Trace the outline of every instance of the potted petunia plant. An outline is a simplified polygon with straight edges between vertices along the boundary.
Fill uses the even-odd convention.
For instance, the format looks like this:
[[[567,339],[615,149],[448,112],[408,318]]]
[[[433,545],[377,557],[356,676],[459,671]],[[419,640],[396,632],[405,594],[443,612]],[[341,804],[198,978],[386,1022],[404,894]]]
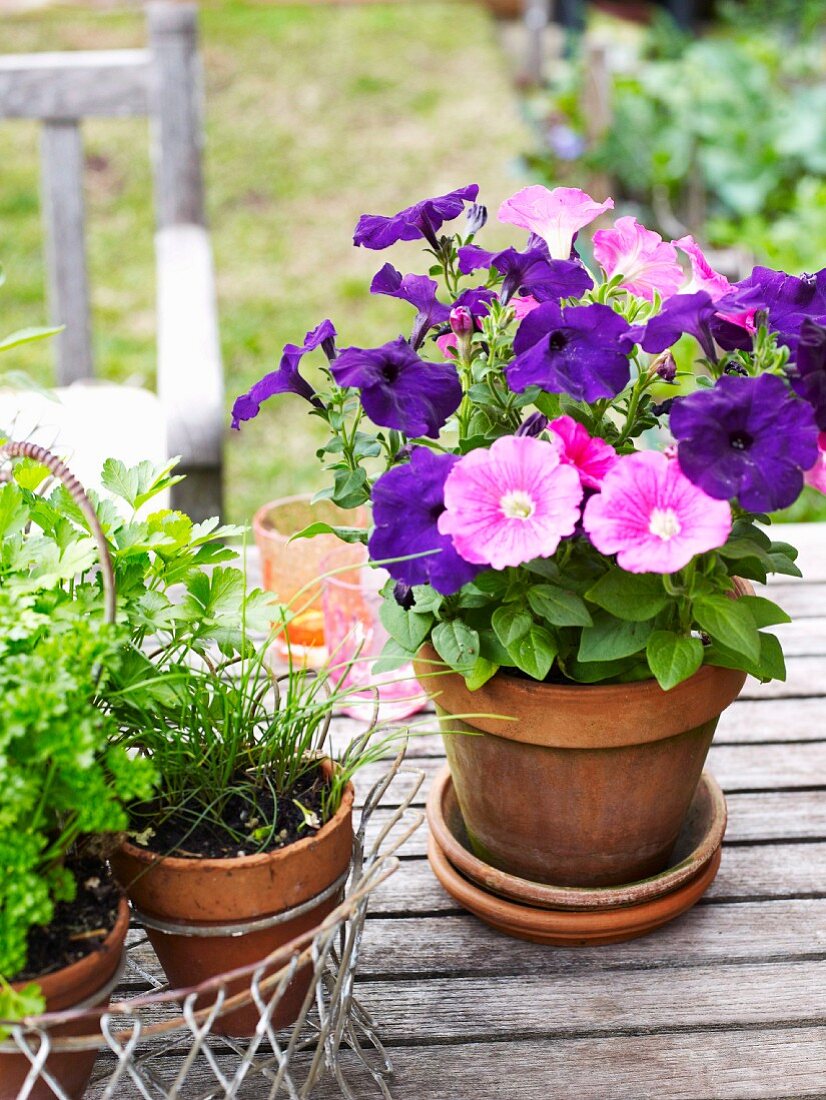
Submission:
[[[356,226],[355,245],[379,251],[401,241],[422,241],[429,256],[427,274],[403,274],[388,263],[375,274],[370,291],[406,301],[416,310],[411,333],[377,347],[336,349],[334,326],[326,320],[234,405],[234,427],[257,414],[261,402],[276,393],[298,393],[329,426],[330,441],[320,453],[333,482],[323,493],[345,508],[373,502],[368,554],[390,572],[382,618],[392,638],[387,658],[416,659],[447,730],[465,729],[479,736],[445,738],[455,791],[474,852],[496,868],[542,882],[594,886],[629,882],[663,870],[693,796],[719,715],[736,698],[748,673],[764,681],[785,676],[781,644],[766,628],[787,620],[785,612],[750,587],[773,573],[798,574],[793,547],[768,535],[769,513],[792,504],[806,483],[826,486],[826,270],[799,278],[759,267],[736,285],[712,269],[691,237],[669,243],[627,216],[594,231],[586,253],[577,234],[613,207],[573,188],[526,187],[500,205],[499,219],[524,233],[519,246],[491,252],[476,242],[487,216],[472,185],[385,216],[364,215]],[[313,389],[300,372],[301,356],[322,347],[324,385]],[[459,232],[443,229],[465,212]]]

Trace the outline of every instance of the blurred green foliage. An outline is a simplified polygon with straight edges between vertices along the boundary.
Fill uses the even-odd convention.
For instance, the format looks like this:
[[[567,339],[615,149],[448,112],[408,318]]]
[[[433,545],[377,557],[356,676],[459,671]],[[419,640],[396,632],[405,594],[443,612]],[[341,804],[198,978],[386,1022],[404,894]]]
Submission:
[[[567,161],[559,155],[558,127],[567,126],[580,135],[586,132],[582,103],[586,72],[582,58],[557,76],[548,93],[530,105],[540,124],[545,148],[530,156],[531,165],[547,180],[582,178],[584,171],[600,171],[612,180],[614,198],[634,205],[642,221],[672,238],[682,226],[708,245],[735,248],[746,257],[794,272],[822,267],[826,253],[826,222],[821,213],[826,192],[826,70],[821,37],[797,40],[764,26],[762,34],[730,33],[692,41],[660,24],[641,39],[630,57],[620,58],[613,73],[612,126],[599,142],[583,148],[582,156]]]

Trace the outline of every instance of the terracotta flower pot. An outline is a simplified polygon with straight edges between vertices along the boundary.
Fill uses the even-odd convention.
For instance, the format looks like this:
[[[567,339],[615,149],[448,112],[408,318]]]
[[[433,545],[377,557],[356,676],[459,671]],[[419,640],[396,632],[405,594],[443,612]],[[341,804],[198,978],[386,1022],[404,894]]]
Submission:
[[[272,852],[239,858],[207,859],[163,857],[125,842],[112,859],[113,870],[145,924],[150,940],[172,988],[188,988],[228,971],[256,963],[291,940],[319,924],[340,900],[344,883],[332,888],[346,874],[351,861],[353,837],[352,822],[353,786],[348,783],[338,811],[317,833]],[[275,1027],[285,1027],[296,1020],[311,980],[311,968],[307,965],[297,972],[273,1016]],[[241,1037],[253,1034],[259,1019],[259,1010],[253,1002],[216,1019],[211,1031]],[[273,918],[318,897],[318,902],[300,914],[244,933],[231,927]],[[248,989],[248,979],[242,978],[228,984],[228,996]],[[154,922],[187,927],[181,933],[152,926]],[[227,932],[215,934],[223,925]]]
[[[37,982],[46,1000],[46,1012],[53,1013],[81,1007],[96,1007],[109,1002],[111,992],[108,988],[118,969],[129,924],[130,913],[126,900],[122,898],[115,925],[98,949],[71,965],[46,976]],[[96,1050],[73,1053],[51,1053],[47,1059],[44,1067],[56,1080],[69,1097],[80,1100],[86,1089],[97,1054]],[[31,1062],[23,1053],[0,1053],[0,1100],[16,1100],[31,1068]],[[51,1039],[74,1037],[89,1034],[90,1024],[86,1019],[48,1028]],[[28,1094],[29,1100],[54,1100],[55,1093],[47,1083],[40,1078]],[[29,983],[13,983],[13,988],[18,989]]]
[[[665,869],[698,783],[720,713],[738,696],[746,678],[743,672],[707,666],[666,694],[655,681],[599,686],[545,684],[499,673],[475,693],[468,691],[461,675],[444,671],[435,650],[425,644],[416,663],[416,675],[435,700],[457,797],[474,853],[491,866],[519,877],[549,884],[592,887],[618,885],[656,875]],[[467,715],[472,725],[452,716]]]

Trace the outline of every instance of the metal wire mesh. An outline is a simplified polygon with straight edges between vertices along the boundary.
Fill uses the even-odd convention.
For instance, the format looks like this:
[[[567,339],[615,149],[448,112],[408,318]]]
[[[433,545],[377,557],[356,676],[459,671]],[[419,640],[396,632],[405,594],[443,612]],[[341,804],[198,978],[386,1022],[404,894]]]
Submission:
[[[112,1004],[44,1015],[11,1026],[11,1038],[0,1045],[0,1054],[19,1050],[31,1062],[17,1100],[79,1100],[77,1093],[66,1092],[47,1063],[50,1055],[99,1051],[91,1081],[83,1096],[88,1100],[227,1100],[238,1097],[302,1100],[311,1096],[322,1078],[332,1081],[346,1100],[356,1100],[346,1075],[354,1069],[386,1100],[392,1067],[379,1037],[380,1027],[354,992],[359,953],[370,896],[397,868],[396,851],[422,822],[422,815],[409,809],[425,775],[402,767],[401,752],[365,800],[355,838],[353,861],[343,900],[317,927],[251,967],[227,973],[190,989],[169,990],[146,935],[137,927],[130,935]],[[277,1032],[273,1017],[295,973],[304,966],[312,967],[312,980],[295,1024]],[[214,1022],[233,1010],[252,1004],[258,1009],[259,1021],[253,1038],[240,1040],[212,1033]],[[374,812],[400,775],[412,780],[397,804],[368,843],[367,829]],[[0,1056],[0,1094],[4,1096],[2,1061]],[[99,1006],[109,990],[95,996]]]

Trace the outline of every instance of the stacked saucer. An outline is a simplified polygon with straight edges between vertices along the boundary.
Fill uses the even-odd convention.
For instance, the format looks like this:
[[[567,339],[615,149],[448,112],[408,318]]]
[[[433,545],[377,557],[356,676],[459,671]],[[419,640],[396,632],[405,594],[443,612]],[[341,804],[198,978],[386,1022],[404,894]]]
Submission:
[[[428,800],[427,814],[430,831],[428,854],[430,865],[445,890],[466,909],[500,932],[534,942],[564,946],[600,945],[638,937],[672,920],[695,904],[713,881],[719,867],[727,816],[725,799],[713,775],[704,771],[667,869],[653,877],[620,886],[592,888],[557,886],[519,878],[485,863],[473,853],[448,769],[446,765],[435,778]]]

